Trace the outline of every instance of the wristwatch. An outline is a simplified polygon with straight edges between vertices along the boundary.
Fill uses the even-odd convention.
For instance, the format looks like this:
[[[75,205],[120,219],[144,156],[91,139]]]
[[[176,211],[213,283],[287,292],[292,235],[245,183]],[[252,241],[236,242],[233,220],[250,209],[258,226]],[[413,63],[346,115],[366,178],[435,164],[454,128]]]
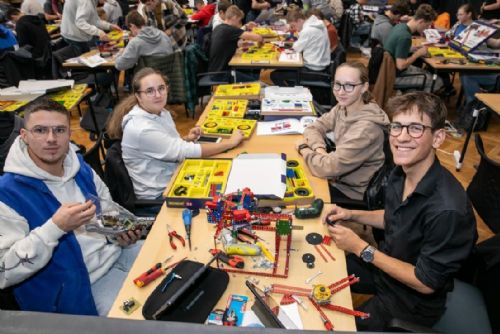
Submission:
[[[376,248],[370,245],[368,245],[361,251],[360,256],[360,257],[364,262],[369,263],[373,262],[374,258],[374,253],[376,249]]]
[[[305,148],[309,148],[309,145],[305,143],[303,143],[299,145],[297,149],[298,152],[301,156],[301,150],[303,150]]]

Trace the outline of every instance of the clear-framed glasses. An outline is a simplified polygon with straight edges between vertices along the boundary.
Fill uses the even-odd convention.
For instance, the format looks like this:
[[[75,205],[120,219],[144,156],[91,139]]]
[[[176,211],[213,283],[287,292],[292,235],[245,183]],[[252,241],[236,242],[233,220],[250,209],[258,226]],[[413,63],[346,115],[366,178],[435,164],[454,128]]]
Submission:
[[[360,83],[354,84],[348,83],[342,84],[338,82],[334,82],[333,86],[333,90],[336,91],[340,91],[342,87],[346,93],[347,91],[348,93],[353,92],[356,86],[362,85],[365,83]]]
[[[50,131],[52,131],[52,134],[57,137],[66,135],[69,131],[68,127],[66,126],[42,126],[38,125],[31,128],[32,129],[26,129],[36,138],[44,138],[48,136]]]
[[[405,127],[407,129],[407,133],[413,138],[417,139],[421,137],[424,133],[425,129],[434,129],[430,126],[419,123],[412,123],[405,125],[402,124],[398,122],[393,122],[388,125],[389,133],[390,135],[395,137],[400,135]]]
[[[144,90],[138,91],[136,92],[140,93],[144,93],[147,97],[154,97],[156,92],[157,92],[161,95],[165,95],[167,92],[168,86],[166,85],[161,85],[156,88],[152,87],[150,87]]]

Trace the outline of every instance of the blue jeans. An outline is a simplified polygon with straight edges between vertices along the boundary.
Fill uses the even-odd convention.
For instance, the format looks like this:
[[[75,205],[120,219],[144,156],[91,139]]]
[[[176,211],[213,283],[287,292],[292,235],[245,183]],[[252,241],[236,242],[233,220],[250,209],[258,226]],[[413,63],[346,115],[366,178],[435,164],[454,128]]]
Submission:
[[[359,48],[361,45],[361,40],[363,36],[368,37],[369,37],[371,29],[371,25],[369,22],[363,21],[357,28],[353,29],[353,30],[350,42],[351,46],[354,47]],[[370,38],[366,38],[364,44],[364,46],[368,46],[367,42]]]
[[[106,316],[114,302],[122,285],[126,278],[130,269],[136,258],[143,244],[144,240],[139,240],[134,244],[126,248],[123,248],[120,256],[107,273],[91,285],[92,293],[97,309],[99,316]]]
[[[475,94],[481,91],[481,89],[492,90],[495,86],[497,79],[500,75],[498,74],[465,74],[460,76],[461,83],[463,88],[466,101],[468,103],[474,100]]]

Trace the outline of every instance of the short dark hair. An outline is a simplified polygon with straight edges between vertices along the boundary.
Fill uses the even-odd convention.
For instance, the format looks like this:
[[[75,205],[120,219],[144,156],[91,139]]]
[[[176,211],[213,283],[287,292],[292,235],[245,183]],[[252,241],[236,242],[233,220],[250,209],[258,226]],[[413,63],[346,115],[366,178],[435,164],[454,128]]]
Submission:
[[[288,11],[286,18],[287,22],[296,22],[300,19],[305,20],[305,16],[302,10],[298,9],[296,10],[292,10]]]
[[[143,17],[137,10],[132,10],[126,17],[126,25],[134,24],[136,27],[141,28],[146,24],[146,23]]]
[[[463,9],[466,13],[471,13],[471,18],[472,20],[476,20],[477,19],[477,15],[474,9],[470,3],[467,3],[459,7],[459,9]]]
[[[61,104],[57,102],[44,97],[38,100],[27,107],[24,112],[24,117],[25,121],[28,121],[31,114],[41,111],[55,112],[60,113],[66,116],[69,123],[71,117],[70,112]]]
[[[194,0],[194,2],[195,6],[196,4],[200,4],[204,5],[204,1],[202,0]]]
[[[417,9],[415,13],[414,18],[415,20],[419,20],[421,19],[425,21],[426,22],[433,22],[437,18],[437,14],[435,10],[433,9],[431,5],[427,4],[421,4]]]
[[[325,18],[324,14],[317,8],[312,8],[308,10],[305,15],[308,18],[313,15],[315,16],[319,19],[322,20],[326,19]]]
[[[444,128],[447,115],[447,109],[440,97],[431,93],[418,91],[409,93],[391,98],[387,104],[387,110],[391,118],[402,113],[410,113],[411,111],[416,109],[421,116],[426,115],[431,119],[431,125],[433,130]]]
[[[222,11],[224,14],[227,10],[231,5],[232,4],[228,1],[222,0],[217,3],[217,11],[220,12]]]
[[[13,16],[18,15],[21,13],[19,9],[10,7],[12,8],[9,8],[6,13],[6,17],[8,20],[12,20]]]
[[[408,1],[409,0],[396,0],[392,5],[390,9],[390,13],[391,12],[395,15],[403,16],[406,15],[410,14],[410,5]]]

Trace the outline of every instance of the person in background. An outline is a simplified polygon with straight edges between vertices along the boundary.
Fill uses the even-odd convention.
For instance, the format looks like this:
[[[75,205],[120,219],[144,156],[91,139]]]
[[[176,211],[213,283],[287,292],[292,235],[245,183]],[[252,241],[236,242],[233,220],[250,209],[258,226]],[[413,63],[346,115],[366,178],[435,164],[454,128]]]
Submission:
[[[217,3],[217,11],[213,17],[212,24],[212,30],[213,30],[219,25],[223,23],[225,19],[225,12],[231,5],[230,1],[222,0]]]
[[[46,0],[43,6],[43,8],[45,15],[57,16],[58,19],[61,19],[63,10],[63,0]]]
[[[353,29],[351,37],[350,44],[353,48],[357,48],[359,49],[362,45],[362,38],[366,36],[367,38],[370,34],[371,24],[365,17],[362,10],[362,6],[367,4],[367,0],[356,0],[356,3],[349,7],[348,12],[353,24]],[[368,37],[363,44],[364,47],[368,45]]]
[[[457,36],[471,24],[476,20],[476,15],[471,5],[469,4],[465,4],[460,6],[457,12],[457,21],[452,28],[448,31],[446,35],[451,39]]]
[[[18,43],[14,34],[5,24],[7,20],[0,21],[0,22],[0,55],[1,55],[5,52],[10,51],[14,51],[16,46]],[[1,20],[1,17],[6,17],[4,12],[3,15],[0,16],[0,20]]]
[[[297,52],[301,52],[303,56],[304,65],[307,71],[319,72],[323,73],[330,66],[330,43],[326,26],[323,22],[314,15],[306,17],[302,11],[298,10],[292,10],[287,13],[287,21],[292,31],[299,31],[299,38],[294,43],[292,49]],[[284,86],[292,86],[296,84],[297,76],[296,71],[288,70],[276,70],[271,73],[271,79],[275,85]]]
[[[181,161],[187,158],[197,158],[211,156],[231,149],[239,145],[243,139],[242,133],[238,130],[233,133],[230,138],[219,143],[195,143],[201,134],[200,126],[192,128],[186,136],[181,137],[175,128],[175,124],[169,111],[165,109],[168,91],[168,80],[162,73],[151,68],[143,68],[135,74],[132,84],[132,94],[120,102],[114,111],[107,126],[107,132],[111,139],[121,139],[121,143],[124,162],[133,184],[135,195],[140,199],[153,199],[160,198],[173,173]]]
[[[271,3],[265,0],[252,0],[251,3],[251,8],[249,12],[247,13],[245,21],[246,23],[256,21],[256,20],[262,12],[271,8]]]
[[[327,29],[328,36],[330,43],[330,52],[332,53],[337,48],[338,42],[338,37],[337,30],[333,24],[328,20],[324,17],[323,13],[318,9],[312,9],[308,11],[308,15],[314,15],[324,23]]]
[[[173,52],[172,40],[162,31],[152,26],[146,26],[144,18],[136,11],[131,11],[126,18],[126,24],[130,31],[132,38],[126,47],[118,55],[115,61],[115,68],[120,71],[129,69],[134,67],[141,56],[158,55],[162,55],[166,56],[172,54]]]
[[[26,15],[15,8],[11,8],[7,13],[7,18],[15,23],[17,39],[20,47],[27,45],[33,46],[32,47],[31,51],[33,58],[40,58],[48,51],[50,55],[50,37],[45,27],[45,23],[41,17],[37,15]]]
[[[332,203],[340,197],[361,200],[372,176],[383,165],[385,157],[383,152],[384,134],[384,129],[390,123],[386,114],[373,100],[369,92],[368,75],[367,67],[358,62],[348,62],[342,64],[337,68],[333,85],[333,91],[338,103],[331,111],[323,115],[305,129],[302,140],[297,143],[298,150],[312,174],[329,180],[331,199]],[[334,152],[327,153],[325,138],[333,139],[336,148]]]
[[[449,13],[441,9],[438,9],[437,14],[438,14],[436,19],[433,24],[436,29],[445,30],[449,30],[450,28],[451,23],[450,22],[451,18]]]
[[[386,40],[390,33],[394,25],[400,22],[401,17],[409,14],[410,12],[409,2],[406,0],[396,0],[389,9],[385,10],[383,14],[378,14],[375,18],[371,31],[371,39],[384,46]]]
[[[195,0],[194,3],[197,10],[197,12],[192,15],[191,18],[193,20],[198,20],[198,26],[200,27],[204,27],[208,25],[213,16],[215,12],[216,7],[216,3],[210,2],[205,5],[204,1],[202,0]]]
[[[107,17],[107,21],[113,24],[119,25],[120,24],[120,20],[123,16],[122,10],[119,3],[115,0],[105,0],[103,7]]]
[[[396,70],[405,73],[420,73],[426,75],[425,88],[426,91],[430,91],[432,83],[432,75],[421,68],[412,65],[418,58],[427,55],[427,47],[423,46],[417,49],[410,55],[412,47],[412,34],[417,32],[421,33],[430,27],[436,16],[436,13],[430,5],[422,4],[418,9],[413,17],[407,22],[396,25],[391,31],[384,45],[384,49],[391,54],[395,62]],[[408,77],[404,77],[396,76],[396,84],[402,84],[415,85],[422,84],[424,80],[422,76]],[[438,78],[434,87],[434,91],[440,89],[443,85],[442,79]]]
[[[129,231],[110,238],[98,233],[87,231],[85,227],[96,215],[96,204],[104,213],[115,206],[105,184],[70,144],[70,113],[65,107],[54,101],[42,99],[29,106],[24,113],[24,125],[11,147],[5,163],[4,174],[0,179],[0,261],[3,269],[0,273],[0,289],[11,287],[18,307],[22,310],[87,315],[106,315],[114,301],[142,244],[136,242],[140,237],[141,232]]]
[[[423,92],[414,92],[389,99],[388,109],[393,118],[389,126],[390,145],[396,167],[392,172],[387,183],[384,209],[373,211],[350,210],[334,205],[324,208],[323,222],[334,225],[327,228],[337,247],[349,253],[346,257],[348,272],[360,278],[360,283],[352,286],[352,292],[375,295],[357,309],[371,314],[367,319],[356,318],[356,326],[359,331],[379,332],[385,330],[389,320],[396,318],[416,324],[431,327],[439,320],[446,308],[447,293],[453,289],[453,280],[470,254],[477,239],[477,230],[473,209],[461,184],[447,169],[442,166],[436,156],[436,151],[446,139],[445,124],[447,113],[445,105],[438,96]],[[350,229],[344,226],[344,222],[352,222],[371,226],[383,230],[384,238],[376,248],[363,240]]]
[[[259,43],[263,43],[263,36],[250,32],[245,31],[241,29],[244,13],[237,7],[233,5],[226,10],[224,23],[219,25],[212,32],[209,55],[208,72],[212,72],[229,71],[229,62],[235,53],[237,49],[239,41],[247,40],[254,41]],[[237,81],[254,81],[256,78],[240,71],[236,71]]]
[[[57,14],[53,15],[45,13],[44,9],[40,2],[37,0],[23,0],[22,5],[21,3],[20,11],[27,15],[43,15],[46,21],[50,21],[59,19],[61,18]]]
[[[323,14],[325,19],[327,20],[331,20],[334,16],[334,12],[329,0],[304,0],[303,3],[303,7],[305,11],[312,9],[319,9]]]
[[[482,3],[481,7],[480,12],[481,13],[480,18],[484,20],[496,20],[500,19],[500,0],[487,0]]]
[[[80,54],[87,52],[92,47],[96,45],[97,40],[108,42],[109,38],[104,30],[116,30],[121,31],[121,27],[99,19],[97,11],[97,0],[66,0],[65,2],[61,26],[61,34],[65,41],[76,48]]]
[[[174,49],[178,48],[183,50],[187,44],[187,33],[185,25],[183,23],[184,19],[172,14],[170,14],[164,17],[164,22],[165,32],[172,40]]]

